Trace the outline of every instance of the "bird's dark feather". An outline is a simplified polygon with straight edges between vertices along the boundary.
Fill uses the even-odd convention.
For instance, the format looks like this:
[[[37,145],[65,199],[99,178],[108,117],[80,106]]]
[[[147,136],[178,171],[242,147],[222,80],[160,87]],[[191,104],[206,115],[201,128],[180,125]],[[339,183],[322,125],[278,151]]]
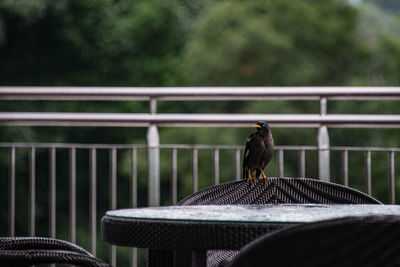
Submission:
[[[261,172],[260,169],[264,169],[267,164],[269,163],[272,158],[273,146],[274,145],[272,136],[271,131],[264,133],[258,132],[250,134],[248,138],[245,146],[243,162],[243,173],[242,178],[246,179],[249,169],[251,172],[256,171],[256,178],[260,176]]]

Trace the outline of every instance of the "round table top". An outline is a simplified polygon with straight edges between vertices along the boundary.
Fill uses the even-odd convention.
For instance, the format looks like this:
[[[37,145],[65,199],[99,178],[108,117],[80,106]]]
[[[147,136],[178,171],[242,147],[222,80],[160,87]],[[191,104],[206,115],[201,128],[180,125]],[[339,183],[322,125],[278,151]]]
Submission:
[[[400,205],[348,205],[307,204],[293,204],[267,205],[210,205],[188,206],[173,206],[126,209],[107,211],[106,215],[115,219],[119,218],[133,220],[179,221],[194,222],[209,222],[252,223],[265,223],[294,224],[303,223],[354,216],[387,215],[400,215]]]

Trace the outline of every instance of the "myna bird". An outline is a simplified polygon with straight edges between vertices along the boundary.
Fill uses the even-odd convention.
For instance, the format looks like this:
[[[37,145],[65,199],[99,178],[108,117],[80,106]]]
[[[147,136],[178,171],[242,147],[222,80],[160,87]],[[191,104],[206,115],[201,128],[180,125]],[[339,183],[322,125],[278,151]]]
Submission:
[[[257,132],[251,134],[247,139],[245,147],[243,163],[243,179],[247,179],[247,181],[251,183],[262,174],[263,179],[266,181],[268,180],[267,176],[264,174],[263,170],[271,160],[273,152],[274,143],[270,128],[270,127],[267,123],[263,121],[258,121],[253,127],[257,128]],[[255,179],[253,176],[254,171],[256,174]]]

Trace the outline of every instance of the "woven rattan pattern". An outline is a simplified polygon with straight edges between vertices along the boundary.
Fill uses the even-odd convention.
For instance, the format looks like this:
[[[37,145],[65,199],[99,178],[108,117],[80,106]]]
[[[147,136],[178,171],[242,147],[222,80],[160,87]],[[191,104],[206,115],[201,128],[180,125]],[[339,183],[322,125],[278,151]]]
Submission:
[[[366,217],[353,217],[305,224],[267,234],[244,247],[239,254],[235,256],[233,260],[221,265],[227,267],[244,267],[263,266],[264,262],[271,266],[360,266],[368,267],[377,266],[400,266],[400,216],[368,216]]]
[[[240,181],[230,182],[208,188],[193,194],[182,200],[178,205],[207,205],[212,204],[216,205],[233,204],[287,204],[294,203],[337,204],[382,204],[382,203],[368,195],[351,188],[337,184],[306,178],[269,178],[268,182],[260,181],[251,186],[245,181]],[[208,261],[207,265],[210,267],[218,266],[221,261],[230,259],[236,255],[239,251],[229,250],[210,250],[207,254]]]
[[[150,247],[154,249],[186,249],[189,247],[200,250],[216,248],[231,248],[238,249],[255,238],[265,233],[282,228],[280,224],[266,226],[265,224],[249,224],[227,223],[189,222],[191,223],[174,221],[170,223],[163,221],[161,222],[156,220],[152,221],[147,220],[143,221],[106,216],[102,218],[102,238],[105,242],[116,245],[142,247]]]
[[[178,205],[207,205],[212,204],[216,205],[233,204],[284,204],[305,203],[328,204],[382,204],[382,203],[368,195],[354,189],[337,184],[306,178],[269,178],[269,182],[258,181],[252,187],[245,181],[240,181],[230,182],[208,188],[193,194],[182,200]]]
[[[73,264],[79,266],[102,267],[110,266],[110,265],[96,258],[82,248],[76,245],[66,241],[51,238],[39,237],[0,237],[0,266],[30,266],[36,264],[45,264],[54,263]]]

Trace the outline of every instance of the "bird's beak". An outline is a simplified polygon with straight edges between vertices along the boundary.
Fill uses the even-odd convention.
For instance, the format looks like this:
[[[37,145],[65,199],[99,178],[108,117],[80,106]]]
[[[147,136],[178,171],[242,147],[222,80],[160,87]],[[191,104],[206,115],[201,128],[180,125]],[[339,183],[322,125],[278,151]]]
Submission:
[[[256,128],[261,128],[261,126],[257,124],[254,124],[253,127]]]

